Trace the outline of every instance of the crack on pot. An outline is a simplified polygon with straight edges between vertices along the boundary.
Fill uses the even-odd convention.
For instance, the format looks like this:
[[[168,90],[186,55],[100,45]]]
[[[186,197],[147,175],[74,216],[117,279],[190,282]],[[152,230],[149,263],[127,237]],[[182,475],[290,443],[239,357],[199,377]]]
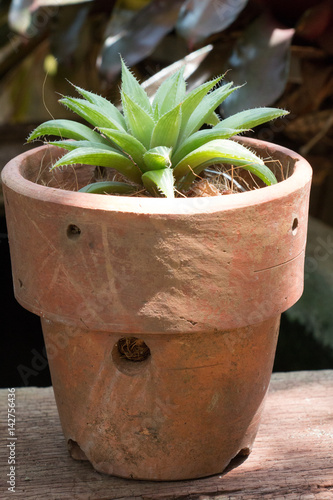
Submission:
[[[180,316],[180,319],[186,321],[186,322],[192,324],[190,325],[195,326],[199,323],[198,322],[191,320],[188,319],[184,317]]]
[[[296,260],[297,259],[304,253],[304,248],[301,252],[294,257],[282,263],[277,264],[269,267],[257,270],[254,270],[254,273],[258,273],[266,271],[280,267],[290,263]]]
[[[196,366],[180,367],[176,367],[168,368],[174,371],[187,370],[193,370],[200,369],[204,368],[204,369],[223,365],[223,363],[213,363],[215,364],[205,365]]]

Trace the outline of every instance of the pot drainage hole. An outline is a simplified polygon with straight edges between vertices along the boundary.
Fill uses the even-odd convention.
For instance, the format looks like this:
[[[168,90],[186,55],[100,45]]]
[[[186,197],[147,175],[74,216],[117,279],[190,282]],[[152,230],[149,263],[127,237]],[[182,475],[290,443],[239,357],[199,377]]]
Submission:
[[[85,454],[76,441],[72,440],[73,439],[68,439],[67,444],[68,450],[72,458],[76,459],[77,460],[88,460]]]
[[[150,350],[143,340],[139,339],[135,337],[123,337],[117,342],[118,350],[120,357],[127,360],[134,362],[138,362],[143,361],[150,356]]]
[[[67,237],[70,239],[76,239],[80,236],[81,232],[81,230],[78,226],[74,224],[70,224],[67,228]]]
[[[148,366],[151,359],[151,353],[150,349],[142,339],[135,337],[122,337],[117,341],[112,350],[112,358],[117,369],[126,375],[133,376],[140,373]]]

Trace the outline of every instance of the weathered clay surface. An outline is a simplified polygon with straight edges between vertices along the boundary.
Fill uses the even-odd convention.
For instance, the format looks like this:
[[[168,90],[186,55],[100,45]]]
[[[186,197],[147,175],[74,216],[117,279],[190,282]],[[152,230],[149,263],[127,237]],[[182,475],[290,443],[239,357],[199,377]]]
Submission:
[[[175,199],[134,198],[84,194],[37,185],[33,181],[39,176],[41,165],[48,165],[55,155],[55,148],[40,148],[35,155],[29,152],[15,159],[5,168],[3,176],[16,299],[25,307],[38,315],[96,329],[124,332],[197,332],[225,328],[235,328],[259,322],[281,313],[297,301],[303,291],[303,274],[311,169],[307,162],[288,150],[277,149],[286,169],[295,163],[294,175],[277,185],[237,195],[207,198]],[[262,151],[264,157],[275,154],[263,142]]]
[[[264,158],[271,156],[293,175],[276,185],[237,195],[196,199],[150,199],[83,194],[67,190],[76,183],[80,186],[89,180],[91,169],[66,170],[50,177],[48,167],[59,151],[53,148],[40,148],[16,158],[4,168],[3,181],[16,297],[23,306],[41,316],[56,399],[65,436],[74,457],[89,459],[97,470],[121,476],[155,480],[192,478],[220,472],[239,451],[251,447],[256,433],[273,363],[280,314],[297,301],[302,292],[311,168],[305,160],[289,150],[247,140],[248,145],[258,148]],[[122,336],[133,336],[144,340],[152,355],[140,363],[119,358],[117,343]]]
[[[115,346],[121,335],[108,332],[95,331],[42,320],[43,330],[48,353],[54,391],[65,437],[75,458],[83,458],[71,444],[75,441],[89,460],[98,471],[124,477],[154,480],[188,479],[222,472],[234,456],[244,449],[251,448],[258,429],[260,417],[271,374],[279,326],[279,316],[256,325],[228,331],[209,333],[170,334],[160,333],[141,335],[151,351],[151,356],[143,362],[133,362],[119,358]]]

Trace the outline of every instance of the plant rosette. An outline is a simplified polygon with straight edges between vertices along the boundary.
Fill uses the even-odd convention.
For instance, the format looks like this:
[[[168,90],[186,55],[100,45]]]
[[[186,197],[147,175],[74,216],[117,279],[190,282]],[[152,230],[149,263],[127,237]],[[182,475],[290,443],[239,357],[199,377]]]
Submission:
[[[186,94],[186,85],[182,68],[161,84],[151,103],[145,91],[122,61],[121,112],[105,98],[73,85],[82,98],[63,97],[60,102],[94,127],[94,130],[81,123],[70,120],[51,120],[42,124],[29,135],[28,142],[51,134],[62,138],[49,143],[69,151],[52,164],[53,169],[66,165],[86,164],[111,169],[121,175],[121,180],[103,180],[81,187],[80,191],[94,193],[133,194],[145,191],[151,196],[163,196],[172,198],[177,194],[185,195],[193,183],[209,167],[221,163],[244,169],[255,175],[266,185],[275,184],[277,180],[273,172],[258,155],[230,138],[255,126],[285,115],[286,111],[274,108],[260,108],[243,111],[222,121],[214,111],[227,97],[239,88],[230,83],[221,86],[222,76],[205,83]],[[201,130],[202,125],[214,125],[211,129]]]
[[[91,93],[83,94],[84,99],[69,103],[81,111],[86,106],[98,114],[108,113],[113,125],[92,123],[101,133],[81,124],[52,122],[33,133],[32,138],[45,133],[74,139],[69,143],[43,146],[20,155],[7,164],[2,174],[15,295],[21,305],[41,317],[55,396],[63,430],[71,456],[78,459],[88,459],[98,471],[128,478],[155,480],[191,479],[222,472],[236,455],[250,453],[258,428],[272,370],[281,313],[295,303],[302,294],[311,171],[309,164],[295,152],[272,144],[245,138],[231,141],[238,124],[241,130],[254,127],[249,121],[272,110],[244,112],[222,121],[213,113],[226,89],[205,87],[206,115],[198,120],[198,101],[187,119],[196,126],[182,129],[183,117],[175,121],[178,138],[163,144],[153,141],[162,120],[172,110],[184,108],[190,93],[185,95],[180,73],[161,86],[154,100],[144,112],[153,119],[151,140],[129,139],[136,123],[145,123],[141,116],[135,119],[139,99],[137,83],[124,66],[122,91],[128,111],[123,114],[92,101]],[[261,182],[261,188],[224,196],[184,197],[196,176],[204,177],[207,166],[218,162],[242,169],[241,177],[249,187]],[[98,166],[122,176],[97,182],[111,182],[110,195],[89,192]],[[146,149],[142,156],[129,154],[120,139],[133,143],[138,140]],[[102,154],[95,162],[88,146],[81,141],[100,141]],[[151,150],[158,147],[169,148],[166,155],[156,158]],[[202,124],[219,120],[211,129],[199,130]],[[214,134],[227,129],[231,135],[220,138]],[[180,130],[187,130],[190,135],[179,140]],[[70,151],[60,157],[58,145]],[[169,96],[178,95],[171,110]],[[130,195],[145,190],[145,196]],[[114,126],[121,120],[123,131]],[[190,155],[199,162],[188,163]]]

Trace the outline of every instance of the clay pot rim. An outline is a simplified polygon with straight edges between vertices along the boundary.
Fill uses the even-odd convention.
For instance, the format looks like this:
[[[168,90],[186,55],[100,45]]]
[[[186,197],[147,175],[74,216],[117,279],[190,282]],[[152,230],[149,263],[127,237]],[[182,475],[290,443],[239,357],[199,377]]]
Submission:
[[[56,147],[46,145],[30,150],[12,159],[4,168],[2,174],[2,181],[10,188],[25,195],[42,201],[55,203],[74,207],[98,210],[134,213],[167,214],[211,213],[241,208],[245,206],[263,204],[275,199],[282,198],[298,190],[311,181],[312,169],[310,165],[302,156],[290,149],[265,141],[242,137],[236,139],[248,146],[260,148],[260,150],[267,150],[267,156],[277,152],[294,160],[295,164],[293,173],[286,179],[277,184],[246,192],[222,196],[208,197],[178,198],[173,199],[118,196],[74,192],[58,188],[54,188],[37,184],[25,178],[23,174],[23,161],[48,147]]]

